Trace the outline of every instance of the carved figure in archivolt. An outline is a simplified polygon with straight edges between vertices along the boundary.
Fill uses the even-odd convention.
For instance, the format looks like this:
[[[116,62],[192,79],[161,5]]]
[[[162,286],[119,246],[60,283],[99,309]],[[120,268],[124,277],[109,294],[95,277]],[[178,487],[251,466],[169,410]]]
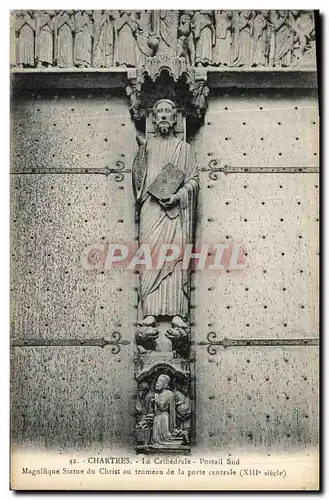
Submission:
[[[55,15],[55,11],[37,11],[36,16],[36,59],[38,67],[46,66],[52,66],[54,62],[54,21],[53,19]]]
[[[144,66],[147,57],[151,57],[153,55],[154,51],[158,44],[158,38],[155,42],[153,38],[154,35],[152,31],[152,12],[147,10],[144,10],[137,12],[137,29],[136,34],[138,50],[137,51],[137,66]]]
[[[204,116],[208,103],[208,98],[210,91],[209,87],[205,84],[204,80],[200,82],[196,83],[195,87],[193,90],[193,96],[191,102],[193,106],[194,111],[193,115],[200,118]]]
[[[239,13],[234,10],[233,19],[233,26],[232,60],[233,66],[249,66],[251,61],[252,48],[253,48],[254,11],[248,10],[244,10]]]
[[[179,23],[179,11],[175,10],[161,10],[154,12],[155,22],[155,34],[159,36],[159,46],[157,51],[157,55],[164,55],[174,57],[177,53],[178,23]]]
[[[193,65],[195,64],[195,46],[193,34],[192,29],[192,25],[193,11],[185,11],[180,18],[180,22],[178,30],[178,42],[177,57],[183,57],[187,60],[188,64]]]
[[[92,22],[89,16],[93,15],[91,11],[77,11],[74,16],[75,28],[74,56],[74,63],[76,67],[90,67],[91,65],[92,48],[93,36],[93,29]]]
[[[305,52],[312,47],[312,42],[314,42],[315,37],[315,33],[314,16],[312,11],[289,11],[289,22],[294,31],[294,49],[293,54],[297,61],[303,57]]]
[[[232,20],[233,12],[229,10],[216,10],[215,13],[215,31],[216,37],[215,46],[213,52],[213,64],[218,65],[229,66],[231,62],[232,36]]]
[[[106,67],[111,67],[113,63],[114,35],[113,20],[110,11],[104,10],[95,10],[93,13],[93,20],[94,24],[93,29],[93,48],[92,65],[97,68]]]
[[[156,102],[153,108],[153,123],[156,131],[155,136],[150,138],[147,143],[140,142],[140,148],[135,160],[133,168],[133,182],[139,222],[139,245],[147,244],[153,255],[159,255],[162,244],[175,245],[182,250],[177,258],[158,269],[146,270],[145,266],[141,266],[140,275],[140,299],[141,311],[143,319],[142,324],[147,327],[156,325],[156,316],[171,316],[173,328],[188,329],[187,323],[190,287],[190,269],[183,269],[182,263],[184,251],[187,245],[193,243],[195,214],[199,185],[198,165],[189,145],[183,140],[175,136],[174,129],[177,118],[177,110],[175,105],[172,101],[164,99]],[[168,168],[173,172],[166,182],[172,186],[173,191],[166,200],[148,191],[159,174],[164,175]]]
[[[35,63],[35,35],[36,25],[33,11],[18,11],[16,20],[15,24],[15,28],[17,40],[17,51],[16,55],[17,65],[20,67],[34,67]]]
[[[55,58],[57,66],[65,68],[68,67],[73,67],[73,43],[74,23],[72,17],[74,11],[59,11],[55,18]]]
[[[136,19],[136,12],[132,11],[114,11],[115,23],[114,21],[115,34],[114,62],[116,66],[120,66],[135,67],[137,63],[136,33],[138,25]]]
[[[196,66],[206,66],[212,64],[212,53],[213,47],[215,43],[215,35],[214,24],[213,11],[207,10],[200,10],[195,12],[193,19],[193,29],[196,46],[195,61]]]
[[[270,51],[270,65],[277,66],[283,66],[285,67],[291,65],[293,52],[294,40],[294,32],[289,21],[289,15],[288,11],[270,11],[271,44]]]
[[[253,66],[268,66],[270,43],[269,13],[268,11],[257,11],[254,19],[253,40],[253,44],[251,64]]]
[[[140,117],[141,101],[140,96],[140,92],[137,90],[136,85],[132,84],[133,85],[128,85],[125,90],[126,90],[126,95],[128,96],[129,100],[129,110],[133,119],[139,119]]]

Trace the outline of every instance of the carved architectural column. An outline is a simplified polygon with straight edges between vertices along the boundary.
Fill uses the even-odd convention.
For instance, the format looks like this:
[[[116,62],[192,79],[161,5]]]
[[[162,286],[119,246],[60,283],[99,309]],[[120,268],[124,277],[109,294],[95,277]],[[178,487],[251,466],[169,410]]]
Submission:
[[[191,389],[191,378],[193,371],[190,355],[191,336],[190,305],[190,261],[187,254],[193,248],[195,229],[195,216],[199,187],[199,172],[197,162],[186,139],[186,123],[190,120],[202,120],[207,104],[208,90],[205,71],[189,67],[184,58],[171,58],[167,55],[147,59],[144,67],[128,73],[130,83],[126,90],[130,100],[130,110],[138,131],[137,139],[139,148],[132,170],[136,207],[138,240],[142,256],[152,255],[152,267],[141,265],[139,271],[139,291],[138,326],[135,336],[136,345],[135,376],[138,386],[135,433],[137,451],[145,452],[160,451],[188,452],[193,438],[194,398]]]

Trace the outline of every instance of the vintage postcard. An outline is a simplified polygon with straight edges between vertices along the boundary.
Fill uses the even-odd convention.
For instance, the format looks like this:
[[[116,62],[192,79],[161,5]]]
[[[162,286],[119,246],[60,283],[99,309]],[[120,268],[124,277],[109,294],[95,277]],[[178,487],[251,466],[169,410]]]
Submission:
[[[316,61],[318,12],[310,10],[18,10],[10,12],[11,63],[11,489],[16,490],[319,490],[319,116]]]

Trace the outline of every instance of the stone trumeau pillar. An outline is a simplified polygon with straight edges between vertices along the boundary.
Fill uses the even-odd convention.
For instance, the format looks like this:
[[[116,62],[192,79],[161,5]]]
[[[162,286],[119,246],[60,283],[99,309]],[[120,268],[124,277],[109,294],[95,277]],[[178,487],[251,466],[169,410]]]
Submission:
[[[188,453],[194,440],[195,400],[193,387],[194,371],[191,350],[191,340],[193,336],[193,322],[191,318],[191,260],[183,260],[189,249],[192,254],[195,242],[197,203],[200,185],[199,178],[199,167],[190,146],[186,141],[187,123],[193,118],[201,123],[206,106],[206,97],[209,91],[206,82],[206,72],[190,67],[184,58],[163,56],[148,59],[144,68],[128,72],[130,83],[127,92],[130,97],[132,115],[136,122],[139,149],[135,159],[132,172],[136,206],[136,225],[139,248],[150,249],[153,257],[152,271],[141,265],[139,272],[139,303],[136,336],[135,376],[137,385],[136,423],[135,428],[136,450],[142,452],[167,452]],[[172,259],[166,259],[168,253],[172,252]],[[142,136],[139,129],[146,130]]]

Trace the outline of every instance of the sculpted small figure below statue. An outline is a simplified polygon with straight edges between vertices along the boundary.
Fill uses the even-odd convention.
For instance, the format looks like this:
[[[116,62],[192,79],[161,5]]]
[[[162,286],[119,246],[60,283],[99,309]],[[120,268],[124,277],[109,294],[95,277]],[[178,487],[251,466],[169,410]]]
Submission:
[[[191,417],[191,411],[192,413],[191,405],[191,401],[188,392],[188,388],[186,384],[182,384],[182,385],[174,390],[175,397],[177,418],[178,426],[186,444],[188,444],[190,439]]]
[[[155,410],[154,415],[152,434],[152,442],[154,446],[169,445],[173,445],[178,446],[182,444],[183,440],[180,432],[177,427],[176,408],[176,400],[174,392],[168,388],[170,380],[168,375],[163,374],[158,377],[155,385],[154,406]]]
[[[154,412],[152,407],[152,403],[154,396],[150,391],[149,385],[147,381],[144,381],[139,384],[138,389],[136,404],[137,422],[137,428],[143,428],[148,427],[151,422],[153,422],[154,416]]]

